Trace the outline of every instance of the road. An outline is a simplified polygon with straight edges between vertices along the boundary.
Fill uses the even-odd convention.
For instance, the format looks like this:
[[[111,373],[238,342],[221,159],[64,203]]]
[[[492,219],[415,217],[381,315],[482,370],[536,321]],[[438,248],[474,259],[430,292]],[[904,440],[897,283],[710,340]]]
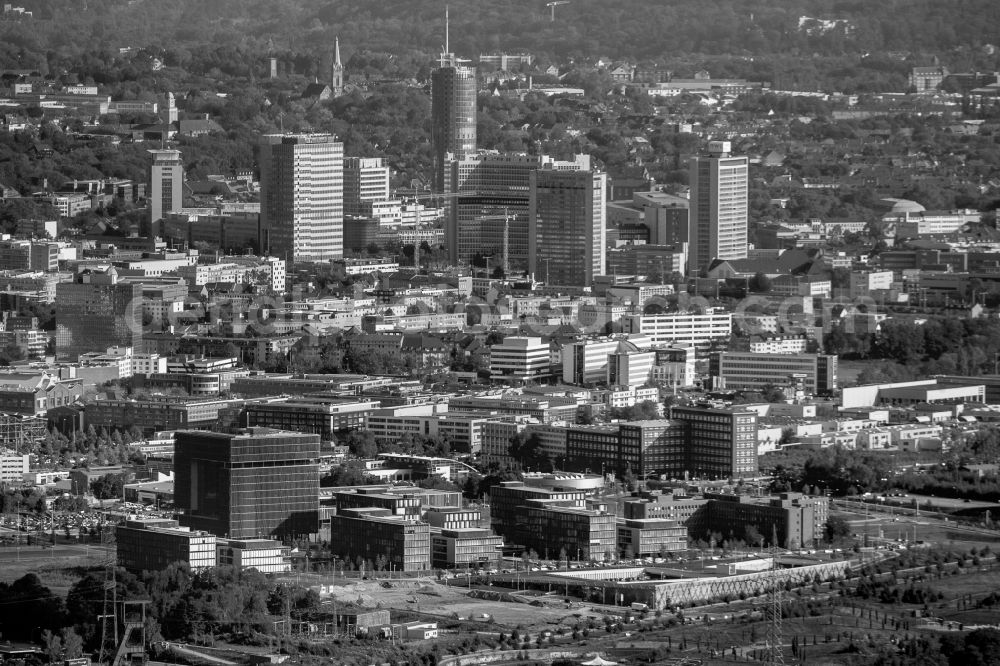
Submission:
[[[61,544],[51,548],[46,548],[39,546],[9,546],[0,548],[0,563],[5,562],[44,560],[71,557],[90,557],[96,559],[103,558],[106,549],[98,544],[94,546]]]

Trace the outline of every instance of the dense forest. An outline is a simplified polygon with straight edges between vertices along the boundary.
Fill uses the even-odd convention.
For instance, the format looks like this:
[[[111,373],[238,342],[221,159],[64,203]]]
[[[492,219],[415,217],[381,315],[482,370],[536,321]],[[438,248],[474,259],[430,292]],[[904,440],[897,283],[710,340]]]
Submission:
[[[993,0],[891,0],[877,4],[857,1],[787,0],[777,3],[764,0],[678,0],[668,3],[657,0],[576,0],[556,8],[555,22],[543,0],[499,0],[487,3],[470,0],[450,0],[452,50],[468,55],[494,51],[536,51],[560,59],[602,56],[647,59],[690,54],[863,54],[880,51],[939,53],[967,49],[968,67],[976,67],[974,50],[996,40],[1000,19]],[[78,54],[102,43],[110,47],[161,47],[180,61],[191,44],[239,45],[262,57],[272,50],[313,52],[330,47],[334,33],[347,37],[344,41],[371,51],[435,51],[444,43],[444,0],[232,0],[157,2],[153,0],[26,0],[23,4],[35,17],[0,26],[5,52],[0,61],[21,55]]]

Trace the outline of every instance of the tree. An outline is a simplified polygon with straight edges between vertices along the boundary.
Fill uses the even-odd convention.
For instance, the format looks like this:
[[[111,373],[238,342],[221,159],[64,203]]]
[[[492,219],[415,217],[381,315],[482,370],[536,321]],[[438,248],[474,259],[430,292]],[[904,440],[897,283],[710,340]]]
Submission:
[[[82,656],[84,649],[83,640],[73,627],[65,627],[60,632],[62,643],[63,659],[75,659]]]
[[[744,530],[744,537],[747,543],[755,545],[759,548],[763,547],[764,536],[755,525],[747,525]]]
[[[62,660],[63,652],[62,641],[59,635],[47,629],[42,632],[41,638],[44,647],[44,651],[50,663],[55,663]]]
[[[541,440],[537,433],[526,434],[522,432],[513,436],[510,441],[509,455],[520,465],[521,469],[541,471],[552,471],[552,462],[546,454]]]
[[[109,474],[100,477],[91,482],[91,491],[95,498],[100,499],[123,498],[123,489],[125,478],[123,474]]]
[[[772,383],[768,382],[761,389],[761,394],[765,402],[774,403],[785,401],[786,397],[783,389],[777,386]]]
[[[771,291],[772,285],[770,278],[762,272],[757,272],[749,281],[749,291],[756,293],[767,293]]]
[[[829,543],[835,543],[850,537],[852,533],[849,523],[843,517],[837,516],[830,516],[826,522],[824,529],[824,538]]]
[[[371,431],[365,430],[352,430],[347,436],[344,443],[355,456],[365,459],[375,458],[379,451],[378,445],[374,435]]]

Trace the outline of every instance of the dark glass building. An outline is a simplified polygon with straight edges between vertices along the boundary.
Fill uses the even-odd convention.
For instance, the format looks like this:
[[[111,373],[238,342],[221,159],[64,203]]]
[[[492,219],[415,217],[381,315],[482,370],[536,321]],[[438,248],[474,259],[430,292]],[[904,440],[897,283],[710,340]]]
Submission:
[[[441,66],[432,73],[431,80],[432,110],[432,140],[435,163],[435,189],[440,192],[444,190],[446,159],[447,154],[465,154],[476,150],[477,136],[477,93],[478,87],[475,67],[464,65],[452,54],[442,54]]]
[[[138,351],[142,345],[142,285],[120,282],[115,267],[104,270],[90,269],[76,275],[73,282],[59,283],[56,287],[56,352],[60,359],[77,360],[80,354],[92,352],[106,352],[109,347],[132,347]]]
[[[319,436],[260,428],[252,428],[234,433],[199,432],[191,431],[177,433],[175,447],[175,505],[182,513],[179,518],[181,525],[229,538],[289,538],[315,533],[318,528],[319,486]]]

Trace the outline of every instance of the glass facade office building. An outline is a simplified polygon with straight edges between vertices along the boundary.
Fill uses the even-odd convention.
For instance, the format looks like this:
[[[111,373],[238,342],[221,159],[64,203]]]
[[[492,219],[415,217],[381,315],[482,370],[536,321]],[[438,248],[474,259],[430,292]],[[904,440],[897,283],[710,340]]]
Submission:
[[[232,539],[297,537],[317,532],[319,501],[319,436],[257,428],[233,434],[208,432],[181,432],[177,434],[175,448],[175,505],[184,513],[179,517],[182,525]]]

